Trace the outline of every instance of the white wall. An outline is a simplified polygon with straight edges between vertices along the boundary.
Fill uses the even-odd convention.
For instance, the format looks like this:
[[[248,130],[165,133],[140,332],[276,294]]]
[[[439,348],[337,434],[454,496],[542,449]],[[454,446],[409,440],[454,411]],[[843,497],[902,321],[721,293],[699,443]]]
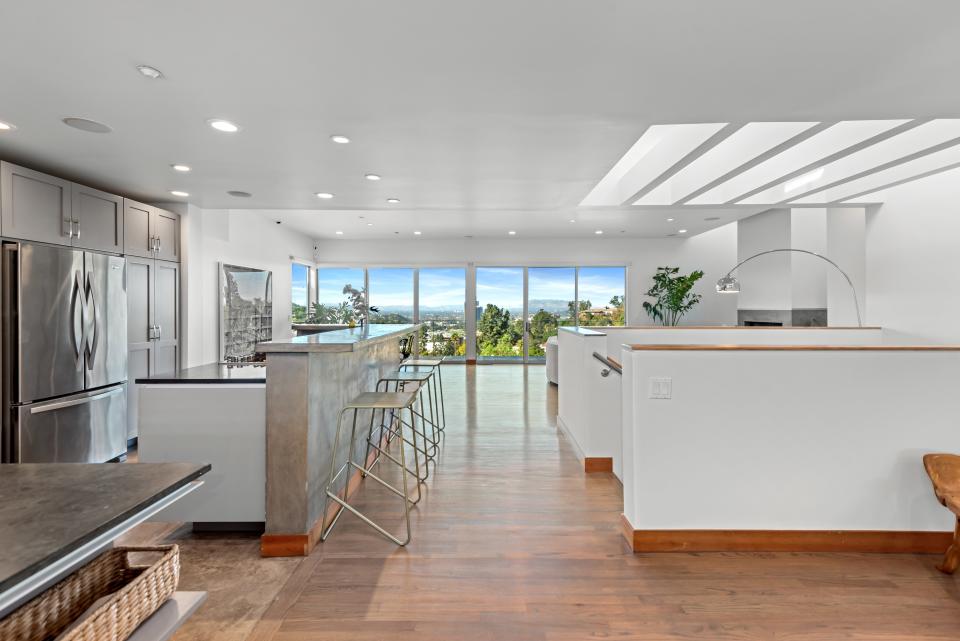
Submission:
[[[313,256],[313,241],[301,234],[283,228],[259,212],[239,210],[204,210],[192,205],[180,210],[183,253],[183,269],[181,278],[184,327],[181,332],[183,343],[182,366],[186,367],[218,361],[219,354],[219,262],[273,270],[273,338],[284,338],[292,335],[290,326],[291,304],[291,256],[308,260]]]
[[[742,286],[741,292],[733,297],[738,299],[739,308],[749,310],[789,310],[793,307],[791,288],[792,278],[790,253],[766,255],[739,268],[736,275]],[[791,210],[773,209],[742,220],[737,223],[738,233],[737,249],[739,262],[763,251],[791,246]]]
[[[868,211],[866,227],[867,316],[869,323],[884,326],[889,340],[906,343],[933,343],[960,344],[960,277],[958,273],[960,250],[960,168],[948,171],[869,196],[884,203]]]
[[[317,263],[384,265],[474,264],[479,265],[627,265],[628,324],[646,324],[650,322],[641,305],[651,284],[651,276],[659,266],[679,266],[685,273],[701,268],[707,273],[695,290],[703,295],[702,301],[684,320],[684,324],[736,324],[736,302],[715,294],[714,282],[736,263],[736,225],[732,224],[688,239],[588,239],[584,240],[550,239],[503,239],[386,240],[378,241],[327,240],[317,241],[316,259]]]
[[[765,351],[635,351],[624,355],[623,421],[625,514],[635,529],[860,530],[949,531],[954,517],[936,501],[921,461],[924,453],[960,450],[960,437],[955,418],[960,411],[960,351],[782,351]],[[671,400],[648,399],[650,377],[669,377],[672,381]]]
[[[827,243],[826,256],[838,264],[849,276],[856,290],[862,319],[866,324],[866,244],[865,235],[866,213],[864,208],[827,208]],[[832,326],[855,326],[857,322],[856,308],[850,286],[842,274],[830,267],[827,271],[827,295],[828,323]]]
[[[795,253],[790,255],[792,266],[792,308],[797,309],[827,309],[827,270],[836,271],[826,263],[818,258]],[[822,255],[827,253],[827,233],[826,210],[821,208],[802,208],[791,210],[791,230],[790,247],[814,252]]]

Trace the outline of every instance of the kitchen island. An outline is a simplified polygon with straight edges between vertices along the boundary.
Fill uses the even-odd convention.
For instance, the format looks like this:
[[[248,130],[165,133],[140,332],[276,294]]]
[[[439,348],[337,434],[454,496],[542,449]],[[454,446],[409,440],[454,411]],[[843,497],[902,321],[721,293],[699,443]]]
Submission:
[[[200,477],[210,470],[209,464],[174,463],[166,464],[109,464],[24,464],[0,466],[0,546],[5,550],[0,560],[0,619],[12,611],[108,549],[116,538],[161,509],[194,490],[201,484]],[[178,593],[170,607],[185,615],[202,601],[202,596],[195,593]],[[154,620],[154,629],[166,617],[167,612]]]
[[[360,393],[374,390],[381,375],[397,367],[401,360],[400,340],[415,335],[420,326],[375,324],[368,326],[297,337],[258,344],[257,351],[267,354],[266,399],[266,514],[265,531],[261,540],[261,551],[264,556],[292,556],[308,554],[317,543],[324,519],[325,489],[329,472],[338,414],[343,406]],[[347,444],[342,444],[344,457]]]

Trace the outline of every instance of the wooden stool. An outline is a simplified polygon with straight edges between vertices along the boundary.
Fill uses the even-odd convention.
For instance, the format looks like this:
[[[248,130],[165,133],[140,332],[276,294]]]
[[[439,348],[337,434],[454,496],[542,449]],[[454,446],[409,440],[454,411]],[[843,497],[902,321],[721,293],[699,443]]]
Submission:
[[[957,517],[953,541],[947,550],[941,564],[937,566],[938,570],[948,574],[953,574],[960,565],[960,456],[951,454],[937,453],[924,455],[923,462],[926,470],[932,482],[936,498]]]

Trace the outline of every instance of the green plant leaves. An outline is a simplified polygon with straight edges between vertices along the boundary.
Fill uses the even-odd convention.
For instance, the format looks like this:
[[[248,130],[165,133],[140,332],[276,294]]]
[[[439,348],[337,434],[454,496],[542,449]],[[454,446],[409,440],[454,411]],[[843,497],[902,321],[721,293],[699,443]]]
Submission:
[[[696,270],[685,276],[679,274],[679,267],[659,267],[653,277],[653,286],[646,292],[647,296],[653,298],[654,302],[645,301],[642,306],[651,319],[667,326],[674,326],[678,324],[683,315],[700,302],[702,296],[691,291],[695,285],[704,275],[703,270]]]

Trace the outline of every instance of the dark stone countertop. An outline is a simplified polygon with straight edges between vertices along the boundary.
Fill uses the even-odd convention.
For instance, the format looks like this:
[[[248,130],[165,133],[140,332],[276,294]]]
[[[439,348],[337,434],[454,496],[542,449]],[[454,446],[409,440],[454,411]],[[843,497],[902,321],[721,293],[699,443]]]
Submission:
[[[264,364],[232,364],[212,363],[183,369],[171,373],[159,374],[147,377],[134,379],[136,384],[247,384],[266,383],[266,368]]]
[[[104,463],[97,464],[0,464],[0,564],[0,593],[7,590],[116,525],[130,518],[166,496],[211,470],[209,464],[183,463]]]

